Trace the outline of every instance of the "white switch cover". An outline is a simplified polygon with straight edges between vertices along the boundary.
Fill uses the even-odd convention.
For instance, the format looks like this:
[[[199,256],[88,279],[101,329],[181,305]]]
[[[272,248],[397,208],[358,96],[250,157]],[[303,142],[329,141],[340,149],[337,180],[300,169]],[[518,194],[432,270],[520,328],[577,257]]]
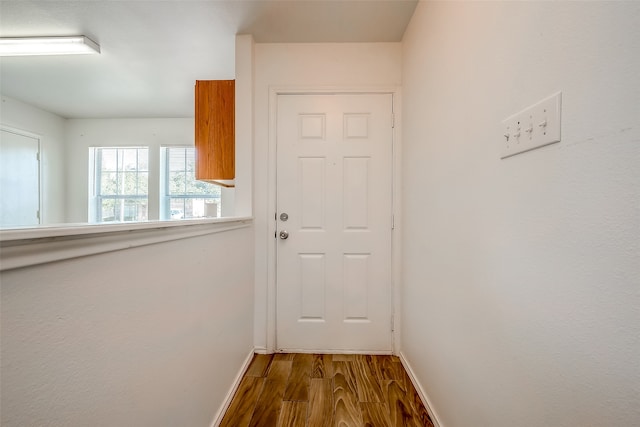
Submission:
[[[561,117],[561,92],[559,92],[514,115],[506,119],[502,122],[503,126],[503,130],[501,150],[501,158],[503,159],[517,154],[560,141]]]

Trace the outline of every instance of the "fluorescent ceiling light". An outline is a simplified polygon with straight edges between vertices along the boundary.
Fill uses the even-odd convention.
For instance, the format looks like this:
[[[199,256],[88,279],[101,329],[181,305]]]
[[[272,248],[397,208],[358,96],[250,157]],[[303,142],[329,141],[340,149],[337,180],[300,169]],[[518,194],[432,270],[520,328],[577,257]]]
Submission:
[[[57,55],[80,54],[93,54],[100,53],[100,46],[85,36],[65,36],[63,37],[32,37],[10,38],[0,38],[0,56],[16,56],[39,55]]]

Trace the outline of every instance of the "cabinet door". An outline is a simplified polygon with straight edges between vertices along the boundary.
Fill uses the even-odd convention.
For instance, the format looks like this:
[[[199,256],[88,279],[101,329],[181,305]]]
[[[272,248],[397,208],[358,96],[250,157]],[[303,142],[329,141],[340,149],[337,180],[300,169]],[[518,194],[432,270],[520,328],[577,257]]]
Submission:
[[[195,136],[196,158],[196,179],[206,181],[213,182],[232,187],[232,181],[235,177],[235,80],[200,80],[196,82],[195,95]]]

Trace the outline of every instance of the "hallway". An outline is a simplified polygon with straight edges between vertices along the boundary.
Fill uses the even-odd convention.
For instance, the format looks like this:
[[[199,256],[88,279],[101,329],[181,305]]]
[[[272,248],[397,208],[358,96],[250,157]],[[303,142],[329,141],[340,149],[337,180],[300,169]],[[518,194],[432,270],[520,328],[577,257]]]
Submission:
[[[249,426],[298,426],[302,427],[323,426],[373,427],[410,426],[433,426],[431,421],[399,359],[395,356],[294,354],[290,353],[255,356],[240,385],[220,426],[244,427]]]

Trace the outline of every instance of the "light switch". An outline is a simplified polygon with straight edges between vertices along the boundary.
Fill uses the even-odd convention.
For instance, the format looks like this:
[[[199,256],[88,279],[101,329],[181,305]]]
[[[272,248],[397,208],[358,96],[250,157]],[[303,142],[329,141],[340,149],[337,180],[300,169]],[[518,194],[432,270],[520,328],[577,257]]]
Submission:
[[[503,121],[503,130],[501,150],[501,158],[505,158],[540,147],[560,141],[561,117],[561,92],[559,92],[535,104],[518,113],[511,116]]]

